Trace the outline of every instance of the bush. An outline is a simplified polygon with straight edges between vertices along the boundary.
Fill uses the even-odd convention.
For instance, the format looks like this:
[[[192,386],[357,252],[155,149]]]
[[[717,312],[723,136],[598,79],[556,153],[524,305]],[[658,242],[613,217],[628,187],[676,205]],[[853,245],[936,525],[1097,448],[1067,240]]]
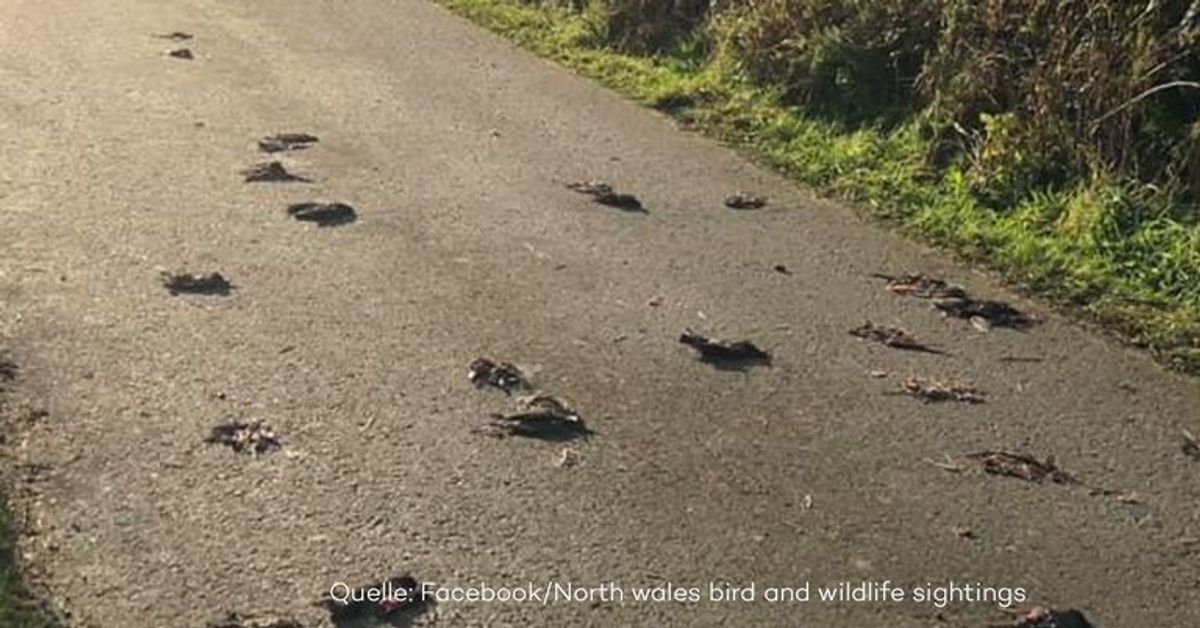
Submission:
[[[786,104],[802,107],[806,112],[850,124],[891,124],[920,109],[948,130],[938,153],[939,166],[949,165],[946,143],[969,167],[973,190],[989,207],[1008,208],[1035,191],[1068,187],[1100,170],[1185,192],[1192,201],[1200,197],[1200,2],[1189,0],[1131,2],[1124,0],[728,0],[716,6],[705,34],[713,40],[718,57],[753,82],[778,90]],[[623,19],[657,20],[641,0],[641,12],[626,12]],[[676,21],[666,32],[687,27]]]
[[[1196,132],[1200,109],[1200,4],[1189,0],[1134,2],[1122,0],[949,0],[943,3],[942,23],[936,50],[927,60],[921,79],[922,92],[935,116],[953,122],[982,139],[971,147],[976,179],[998,179],[985,187],[985,199],[1008,205],[1037,188],[1060,187],[1099,168],[1151,182],[1200,192],[1200,146]]]
[[[889,121],[915,104],[915,84],[925,57],[937,42],[938,11],[934,2],[907,0],[731,0],[713,21],[712,31],[719,53],[755,82],[781,88],[784,102],[801,106],[812,112],[851,123]]]
[[[681,41],[693,35],[709,16],[710,0],[520,0],[528,4],[551,7],[587,14],[600,35],[600,41],[619,50],[636,54],[655,54],[669,52]]]
[[[610,43],[625,51],[637,53],[660,53],[671,49],[682,39],[689,37],[708,16],[710,1],[706,0],[603,0],[600,4]]]

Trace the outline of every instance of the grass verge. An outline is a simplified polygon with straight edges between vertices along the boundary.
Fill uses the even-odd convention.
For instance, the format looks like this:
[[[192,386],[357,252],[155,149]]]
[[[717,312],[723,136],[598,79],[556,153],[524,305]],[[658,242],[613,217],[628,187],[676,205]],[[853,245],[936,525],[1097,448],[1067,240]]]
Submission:
[[[849,201],[907,233],[1001,272],[1009,281],[1148,350],[1168,366],[1200,375],[1200,229],[1196,212],[1183,211],[1172,197],[1147,186],[1099,172],[1065,190],[1034,193],[1001,210],[984,205],[973,193],[967,170],[959,166],[932,167],[930,158],[945,130],[921,114],[891,128],[851,128],[805,115],[803,111],[782,104],[781,92],[752,84],[732,68],[685,44],[668,53],[650,57],[624,54],[607,47],[597,16],[508,0],[437,0],[441,5],[648,106],[663,110],[705,133],[746,150],[753,157],[828,196]]]

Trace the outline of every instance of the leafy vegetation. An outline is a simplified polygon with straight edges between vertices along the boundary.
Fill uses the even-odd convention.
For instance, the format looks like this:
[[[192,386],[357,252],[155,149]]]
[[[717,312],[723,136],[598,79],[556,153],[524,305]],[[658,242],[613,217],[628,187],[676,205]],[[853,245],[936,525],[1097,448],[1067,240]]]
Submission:
[[[902,229],[1002,272],[1011,280],[1116,331],[1177,368],[1200,373],[1200,33],[1200,0],[1160,0],[1134,3],[1111,0],[757,0],[579,0],[533,4],[516,0],[439,0],[443,5],[524,45],[722,139],[741,146],[770,165],[832,196],[849,200]]]

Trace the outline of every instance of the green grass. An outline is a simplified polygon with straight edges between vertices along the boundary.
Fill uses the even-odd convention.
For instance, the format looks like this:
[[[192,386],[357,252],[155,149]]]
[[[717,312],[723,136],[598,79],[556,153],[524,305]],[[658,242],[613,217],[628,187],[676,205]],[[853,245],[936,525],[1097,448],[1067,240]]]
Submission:
[[[1168,194],[1100,172],[1066,190],[1031,194],[1013,206],[998,209],[981,203],[963,166],[931,167],[934,140],[946,132],[920,113],[891,128],[852,129],[812,117],[783,104],[779,92],[749,83],[738,71],[685,45],[672,53],[651,57],[622,54],[604,45],[603,21],[594,15],[504,0],[437,0],[445,7],[646,105],[666,111],[710,135],[744,149],[751,156],[830,197],[846,200],[905,232],[1003,273],[1006,278],[1073,314],[1098,323],[1136,345],[1144,347],[1169,366],[1200,375],[1200,230],[1195,211],[1185,211]]]

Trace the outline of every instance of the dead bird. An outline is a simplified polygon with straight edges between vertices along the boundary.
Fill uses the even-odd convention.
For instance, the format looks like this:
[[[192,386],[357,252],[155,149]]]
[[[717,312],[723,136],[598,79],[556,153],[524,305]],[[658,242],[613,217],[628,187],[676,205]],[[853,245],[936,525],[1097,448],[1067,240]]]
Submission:
[[[869,321],[862,325],[849,331],[850,335],[880,343],[886,346],[903,350],[917,351],[941,355],[945,355],[944,352],[927,347],[908,332],[900,328],[876,326]]]
[[[957,297],[936,298],[933,305],[946,316],[969,320],[980,329],[985,330],[992,326],[1022,329],[1030,327],[1034,320],[1007,303],[990,300],[978,300],[965,296]]]
[[[245,182],[312,182],[308,178],[294,174],[288,171],[280,161],[271,161],[256,164],[250,168],[240,171],[244,178]]]
[[[886,288],[897,294],[927,299],[944,298],[966,298],[966,292],[962,287],[948,283],[942,279],[918,273],[907,273],[899,275],[890,275],[873,272],[872,276],[887,280]]]
[[[187,273],[172,273],[164,270],[161,274],[164,286],[172,296],[183,293],[194,294],[228,296],[235,287],[217,271],[205,274]]]
[[[193,35],[189,33],[181,31],[172,31],[174,32],[153,35],[153,37],[178,42],[185,41],[193,39]]]
[[[258,141],[259,149],[264,152],[270,153],[294,150],[300,150],[308,148],[312,144],[319,142],[319,138],[313,135],[305,133],[278,133],[273,135],[264,137]]]
[[[270,427],[256,421],[252,422],[231,421],[213,427],[209,436],[204,439],[205,444],[220,444],[228,446],[238,453],[251,453],[256,455],[266,453],[280,448],[282,444],[278,437]]]
[[[1057,467],[1052,459],[1041,461],[1032,456],[999,450],[990,450],[966,454],[963,459],[980,466],[985,473],[1016,478],[1040,484],[1046,478],[1057,484],[1068,484],[1075,483],[1075,478]]]
[[[566,404],[556,397],[547,393],[542,392],[538,392],[533,394],[517,398],[517,403],[528,410],[552,412],[563,416],[573,420],[581,421],[579,415]]]
[[[1182,430],[1182,452],[1189,457],[1200,461],[1200,442],[1188,430]],[[0,362],[1,367],[3,362]],[[0,371],[1,376],[3,371]]]
[[[739,191],[727,197],[724,201],[725,206],[734,209],[744,210],[759,209],[766,206],[767,202],[766,198],[743,191]]]
[[[304,628],[303,624],[295,620],[283,618],[273,614],[257,612],[247,613],[229,612],[223,619],[206,623],[206,628]]]
[[[950,284],[941,279],[917,273],[908,273],[895,276],[873,272],[873,276],[887,280],[887,289],[898,294],[933,300],[935,307],[945,315],[968,320],[980,331],[986,331],[993,326],[1021,329],[1028,328],[1036,321],[1008,304],[998,301],[974,299],[960,286]]]
[[[728,342],[713,338],[707,338],[688,329],[679,338],[679,342],[695,349],[700,355],[701,361],[717,364],[725,363],[732,364],[758,364],[770,366],[772,360],[772,356],[749,341]]]
[[[567,188],[580,193],[595,196],[613,193],[613,188],[609,184],[601,181],[591,180],[586,181],[580,181],[567,184]]]
[[[500,438],[515,436],[555,442],[559,442],[588,437],[593,433],[578,415],[562,415],[556,412],[536,410],[505,415],[496,413],[491,414],[484,431],[493,436]]]
[[[489,385],[499,389],[510,395],[512,391],[527,387],[527,380],[521,371],[515,366],[506,362],[497,363],[487,358],[480,357],[471,362],[468,373],[469,380],[478,387]]]
[[[190,48],[178,48],[170,50],[166,53],[170,57],[187,60],[191,60],[195,58]]]
[[[313,222],[319,227],[339,226],[355,222],[357,218],[356,210],[348,204],[341,203],[303,202],[289,205],[286,212],[298,221]]]
[[[599,181],[585,181],[567,184],[568,188],[577,192],[592,196],[594,201],[601,204],[618,208],[626,211],[647,213],[640,200],[631,194],[617,193],[609,184]]]
[[[424,595],[424,591],[416,579],[408,575],[403,575],[390,578],[380,582],[345,591],[345,595],[338,596],[345,600],[331,598],[322,600],[317,604],[326,608],[335,626],[343,626],[348,622],[365,619],[389,619],[403,612],[421,611],[434,600]]]
[[[901,393],[921,399],[928,403],[952,401],[974,404],[985,403],[984,393],[976,389],[959,384],[939,381],[930,381],[913,377],[908,379],[901,384]]]
[[[511,436],[517,436],[557,442],[589,437],[593,434],[580,415],[556,397],[545,393],[538,393],[518,400],[524,411],[506,415],[492,413],[484,429],[485,433],[500,438]]]

